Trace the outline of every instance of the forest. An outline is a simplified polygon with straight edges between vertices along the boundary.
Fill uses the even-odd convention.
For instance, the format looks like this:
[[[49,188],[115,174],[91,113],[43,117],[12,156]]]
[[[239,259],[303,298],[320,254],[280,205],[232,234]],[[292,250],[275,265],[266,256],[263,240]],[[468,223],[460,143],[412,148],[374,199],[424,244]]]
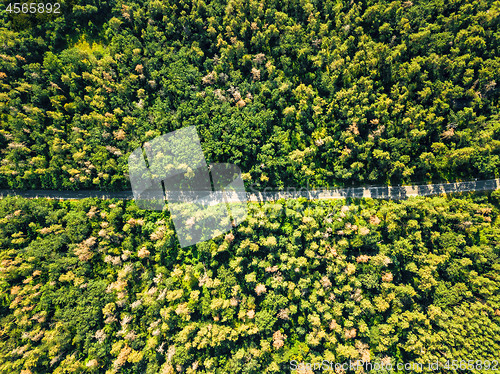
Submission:
[[[500,2],[491,0],[224,0],[109,0],[59,0],[61,14],[7,13],[8,0],[0,5],[0,189],[131,191],[127,161],[132,151],[157,136],[195,125],[207,162],[237,164],[248,189],[319,188],[447,182],[500,178],[500,89]],[[479,373],[500,371],[500,191],[461,193],[398,200],[368,199],[308,200],[300,198],[248,204],[248,219],[227,233],[191,246],[181,247],[169,211],[143,211],[133,200],[101,199],[58,200],[0,196],[0,373],[41,374],[97,373],[104,374],[251,374],[274,373],[315,374],[322,370],[292,370],[290,363],[347,362],[352,359],[377,364],[440,362],[438,372]],[[339,368],[335,374],[365,373]],[[463,366],[447,369],[454,361]]]
[[[500,192],[487,195],[469,195],[410,199],[401,202],[371,200],[310,202],[303,200],[283,200],[273,203],[251,204],[248,220],[223,237],[180,250],[168,213],[138,210],[134,202],[93,200],[76,201],[32,200],[12,197],[0,200],[0,273],[0,372],[10,373],[208,373],[289,373],[289,360],[309,362],[359,360],[375,362],[428,362],[454,360],[474,361],[473,369],[460,372],[484,373],[475,362],[499,360],[500,344]]]
[[[0,16],[0,140],[0,188],[14,188],[130,190],[127,178],[127,158],[131,151],[156,136],[190,125],[197,126],[208,162],[231,162],[240,166],[247,181],[259,187],[309,186],[320,187],[464,180],[497,177],[500,164],[499,82],[500,68],[499,1],[392,1],[274,0],[184,1],[72,1],[62,1],[61,15],[35,16],[2,12]]]

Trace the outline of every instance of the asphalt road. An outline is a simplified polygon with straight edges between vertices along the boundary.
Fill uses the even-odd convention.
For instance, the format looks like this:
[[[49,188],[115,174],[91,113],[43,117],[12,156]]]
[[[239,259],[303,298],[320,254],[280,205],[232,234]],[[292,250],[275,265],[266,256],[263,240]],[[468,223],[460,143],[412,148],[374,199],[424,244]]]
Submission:
[[[424,196],[437,195],[447,193],[455,193],[475,191],[488,191],[500,189],[500,179],[493,179],[491,180],[485,180],[449,183],[406,186],[389,186],[346,188],[342,188],[327,190],[310,190],[308,191],[304,188],[298,191],[291,189],[287,191],[282,191],[274,192],[270,191],[260,192],[248,192],[244,193],[248,201],[262,202],[265,201],[275,201],[281,199],[293,199],[302,197],[311,200],[325,200],[334,199],[357,198],[392,199],[396,200],[403,199],[413,196]],[[108,192],[89,190],[70,191],[48,190],[0,190],[0,198],[7,196],[19,196],[27,198],[44,198],[62,200],[66,200],[90,198],[130,200],[134,198],[132,191]],[[235,196],[228,201],[231,202],[239,202],[238,198]]]
[[[342,188],[327,190],[319,190],[283,192],[249,194],[249,200],[254,201],[270,201],[282,198],[286,199],[303,197],[312,200],[325,200],[334,199],[357,198],[390,199],[398,200],[407,198],[413,196],[424,196],[437,195],[447,193],[455,193],[477,191],[488,191],[500,189],[500,179],[494,179],[490,180],[449,183],[432,184],[405,186],[387,186],[347,188]]]

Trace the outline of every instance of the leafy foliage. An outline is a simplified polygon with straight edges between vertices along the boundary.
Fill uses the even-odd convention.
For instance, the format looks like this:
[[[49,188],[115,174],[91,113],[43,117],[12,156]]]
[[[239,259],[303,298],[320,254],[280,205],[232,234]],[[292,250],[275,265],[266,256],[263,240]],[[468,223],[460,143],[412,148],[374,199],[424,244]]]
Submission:
[[[288,361],[320,362],[325,359],[337,362],[360,359],[376,362],[428,362],[452,360],[498,360],[500,325],[500,259],[498,194],[478,196],[415,198],[399,202],[364,200],[348,206],[345,201],[314,202],[291,200],[251,206],[248,220],[223,237],[183,249],[179,248],[168,213],[140,211],[133,202],[88,200],[62,202],[8,198],[0,200],[0,261],[1,313],[0,368],[1,372],[46,373],[88,372],[153,373],[268,373],[288,371]]]
[[[146,1],[138,2],[84,0],[64,3],[62,15],[42,22],[13,20],[3,13],[0,40],[4,48],[0,60],[0,148],[2,152],[0,186],[20,188],[63,188],[128,189],[126,160],[131,151],[153,137],[189,125],[196,125],[203,140],[204,151],[211,162],[231,162],[240,165],[247,181],[259,187],[293,185],[325,186],[376,183],[393,184],[432,180],[453,180],[497,177],[500,163],[499,91],[499,2],[483,1],[309,1],[264,2],[233,0],[225,2]]]

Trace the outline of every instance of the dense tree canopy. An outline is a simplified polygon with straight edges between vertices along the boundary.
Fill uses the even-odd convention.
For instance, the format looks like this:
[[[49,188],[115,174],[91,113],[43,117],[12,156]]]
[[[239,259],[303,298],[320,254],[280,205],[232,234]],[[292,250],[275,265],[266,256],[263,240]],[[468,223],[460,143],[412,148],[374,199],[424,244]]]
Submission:
[[[366,200],[347,205],[345,201],[309,203],[298,199],[251,206],[248,220],[227,235],[180,250],[168,213],[139,210],[133,202],[86,200],[70,202],[9,198],[0,201],[0,278],[0,332],[0,372],[43,373],[97,372],[102,373],[288,373],[289,361],[320,362],[325,359],[337,362],[360,359],[375,362],[445,362],[449,360],[498,360],[500,327],[500,257],[499,194],[487,196],[416,198],[400,202]]]
[[[197,125],[208,161],[237,163],[244,171],[246,180],[259,186],[309,185],[320,186],[468,179],[498,176],[500,161],[500,128],[498,115],[500,60],[499,40],[500,3],[489,1],[282,1],[114,1],[64,1],[62,15],[41,20],[1,13],[0,98],[0,187],[129,189],[126,160],[131,151],[153,137],[189,125]]]
[[[499,177],[500,158],[499,83],[500,75],[500,2],[487,0],[367,1],[324,0],[132,1],[62,0],[60,14],[16,14],[0,11],[0,188],[129,190],[127,160],[132,151],[154,137],[188,126],[196,126],[208,162],[230,162],[241,167],[243,180],[257,188],[303,186],[322,187],[443,181]],[[361,360],[373,363],[428,362],[475,361],[471,373],[485,372],[476,363],[500,359],[500,198],[499,192],[390,201],[362,200],[309,201],[292,199],[249,206],[248,219],[225,235],[181,249],[168,211],[141,211],[133,201],[87,199],[68,201],[6,197],[0,199],[0,373],[44,373],[253,374],[290,372],[288,363]]]

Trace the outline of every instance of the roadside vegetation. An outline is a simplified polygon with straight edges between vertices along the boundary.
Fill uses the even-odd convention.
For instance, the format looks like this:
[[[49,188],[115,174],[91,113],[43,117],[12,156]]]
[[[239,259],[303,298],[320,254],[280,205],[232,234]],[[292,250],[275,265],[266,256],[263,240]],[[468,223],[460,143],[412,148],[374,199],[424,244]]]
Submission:
[[[499,192],[489,195],[467,195],[460,197],[413,198],[399,202],[369,200],[316,202],[293,200],[251,205],[248,220],[227,235],[180,250],[168,213],[138,210],[133,202],[88,200],[64,202],[10,198],[0,200],[0,267],[0,371],[23,373],[103,373],[288,373],[290,360],[308,362],[362,360],[374,363],[427,362],[454,360],[498,360],[500,327],[500,259]]]
[[[197,126],[208,161],[239,164],[247,181],[261,187],[303,186],[322,187],[498,178],[500,147],[499,101],[500,63],[499,35],[500,5],[493,1],[281,1],[171,1],[62,1],[63,14],[46,18],[0,13],[0,151],[0,187],[60,189],[129,189],[127,163],[130,152],[154,137],[192,124]]]
[[[207,162],[237,164],[248,187],[258,190],[290,187],[329,188],[339,186],[388,185],[498,178],[500,167],[499,87],[500,77],[500,2],[487,0],[371,1],[293,0],[135,1],[63,0],[60,15],[0,13],[0,188],[129,191],[127,160],[132,151],[157,136],[191,125],[196,126]],[[0,200],[0,373],[253,374],[289,372],[289,361],[314,363],[359,360],[385,364],[465,361],[471,374],[482,372],[476,361],[500,360],[500,192],[459,194],[394,201],[365,199],[325,201],[288,200],[250,205],[248,219],[224,236],[181,249],[168,212],[141,211],[133,201],[87,199],[68,201],[7,197]]]

